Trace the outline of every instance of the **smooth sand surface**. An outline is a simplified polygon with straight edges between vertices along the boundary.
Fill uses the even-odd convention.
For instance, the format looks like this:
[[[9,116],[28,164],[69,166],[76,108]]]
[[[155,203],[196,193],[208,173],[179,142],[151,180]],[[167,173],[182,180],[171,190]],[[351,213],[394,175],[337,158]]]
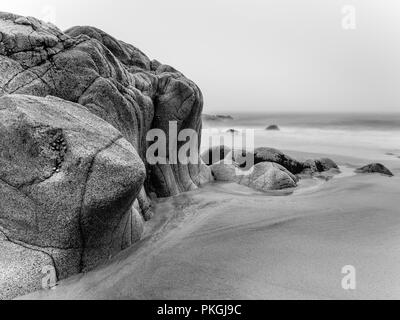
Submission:
[[[400,299],[400,159],[385,163],[397,176],[390,178],[378,174],[364,175],[345,174],[329,181],[303,181],[300,187],[291,194],[286,192],[263,194],[235,184],[211,184],[199,190],[158,202],[155,207],[156,216],[146,227],[146,235],[140,243],[116,256],[109,264],[89,273],[68,279],[52,290],[38,292],[25,297],[31,299],[267,299]],[[346,291],[341,287],[342,269],[346,265],[353,265],[356,269],[356,291]],[[340,165],[351,165],[368,164],[358,159],[340,158]]]

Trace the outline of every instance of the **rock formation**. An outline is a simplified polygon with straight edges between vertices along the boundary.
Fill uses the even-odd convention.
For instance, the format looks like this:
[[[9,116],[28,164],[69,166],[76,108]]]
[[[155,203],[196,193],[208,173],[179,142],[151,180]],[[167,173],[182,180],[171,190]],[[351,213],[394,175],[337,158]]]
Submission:
[[[203,114],[202,117],[203,120],[206,121],[219,121],[234,120],[234,118],[232,116],[228,115],[215,115]]]
[[[191,128],[200,134],[203,99],[200,89],[182,74],[173,68],[150,59],[135,47],[115,39],[101,30],[91,27],[74,27],[63,33],[56,27],[33,18],[6,13],[0,13],[0,220],[0,264],[3,273],[0,282],[1,298],[9,298],[38,288],[41,268],[45,265],[52,265],[56,268],[58,280],[93,267],[140,239],[144,221],[151,217],[150,202],[147,195],[153,193],[162,198],[190,190],[212,179],[210,169],[201,162],[194,164],[165,164],[149,165],[145,159],[146,151],[151,143],[146,141],[146,134],[152,129],[161,129],[168,137],[170,121],[176,121],[178,131]],[[178,141],[177,149],[184,144]]]
[[[262,147],[254,150],[254,164],[265,162],[273,162],[279,164],[284,167],[293,174],[304,174],[311,175],[332,170],[339,172],[339,168],[336,163],[332,160],[328,158],[316,159],[311,159],[304,162],[300,162],[285,154],[281,151],[276,149],[270,148]]]
[[[296,187],[297,185],[298,178],[282,166],[276,163],[270,162],[263,162],[255,165],[251,171],[247,174],[239,168],[233,164],[223,160],[211,166],[211,168],[215,181],[234,182],[247,186],[256,190],[263,191],[279,190]]]
[[[360,168],[355,171],[357,173],[381,173],[379,174],[390,176],[390,177],[393,176],[393,173],[383,165],[379,163],[373,163]]]
[[[211,148],[202,154],[202,158],[208,162],[211,156],[214,155],[213,161],[209,163],[215,164],[211,168],[216,179],[222,181],[227,181],[224,179],[221,180],[218,176],[229,176],[225,170],[232,171],[232,168],[238,167],[246,171],[255,165],[263,163],[273,163],[278,164],[286,169],[291,175],[313,176],[327,171],[330,175],[340,173],[339,167],[337,165],[334,161],[328,158],[316,159],[312,159],[302,162],[296,160],[279,150],[273,148],[263,147],[257,148],[252,152],[237,149],[231,150],[225,146],[219,146]],[[230,169],[226,168],[220,168],[220,165],[227,165],[227,161],[220,161],[228,159],[231,160]]]
[[[225,132],[231,134],[237,134],[240,132],[237,130],[233,129],[229,129]]]
[[[144,219],[131,207],[142,187],[146,174],[144,165],[135,149],[123,137],[119,131],[81,106],[55,97],[44,98],[20,95],[6,95],[0,98],[1,139],[0,144],[1,155],[0,160],[0,207],[1,219],[0,230],[8,242],[13,243],[13,251],[17,252],[25,248],[25,258],[41,255],[52,262],[61,279],[78,272],[88,270],[140,239]]]
[[[269,131],[280,131],[280,128],[276,125],[271,125],[267,127],[266,130]]]
[[[302,163],[294,159],[280,151],[276,149],[261,147],[263,148],[258,148],[254,150],[254,163],[256,164],[262,162],[274,162],[284,167],[292,173],[297,174],[301,172],[304,168]]]

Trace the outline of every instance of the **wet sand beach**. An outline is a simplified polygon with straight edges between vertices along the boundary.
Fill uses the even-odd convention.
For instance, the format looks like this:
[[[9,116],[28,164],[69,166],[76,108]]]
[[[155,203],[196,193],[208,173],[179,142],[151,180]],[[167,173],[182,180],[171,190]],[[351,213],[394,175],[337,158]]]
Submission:
[[[79,275],[61,282],[55,289],[32,294],[23,298],[60,299],[331,299],[400,299],[400,211],[398,207],[398,197],[400,193],[400,159],[384,162],[396,175],[391,178],[376,174],[359,175],[345,174],[328,181],[304,181],[293,193],[283,192],[265,194],[231,183],[214,183],[197,190],[169,199],[159,200],[155,206],[155,218],[148,223],[145,237],[141,242],[113,258],[110,263],[84,275]],[[344,276],[341,272],[344,265],[353,265],[356,269],[356,290],[344,290],[340,284]],[[335,161],[347,172],[352,172],[351,164],[355,166],[366,162],[362,159],[334,156]],[[308,155],[297,152],[291,154],[299,157]]]

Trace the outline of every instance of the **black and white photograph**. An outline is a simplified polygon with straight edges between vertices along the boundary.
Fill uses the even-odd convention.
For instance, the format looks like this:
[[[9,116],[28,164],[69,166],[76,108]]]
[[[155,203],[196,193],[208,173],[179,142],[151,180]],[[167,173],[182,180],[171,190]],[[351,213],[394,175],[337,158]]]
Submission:
[[[151,315],[176,319],[212,316],[216,319],[249,318],[245,301],[400,300],[400,0],[84,0],[0,0],[0,300],[105,300],[152,301]]]

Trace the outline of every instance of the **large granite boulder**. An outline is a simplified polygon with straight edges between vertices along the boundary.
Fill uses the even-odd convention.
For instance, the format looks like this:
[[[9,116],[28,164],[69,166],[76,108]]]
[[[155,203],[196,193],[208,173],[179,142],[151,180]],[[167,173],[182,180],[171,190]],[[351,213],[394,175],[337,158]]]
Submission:
[[[0,13],[0,94],[26,94],[38,96],[52,95],[87,107],[89,111],[105,120],[119,130],[127,141],[133,145],[145,163],[146,151],[152,142],[146,142],[146,136],[150,129],[161,129],[169,137],[169,122],[175,120],[178,132],[184,129],[191,129],[199,134],[201,130],[201,118],[203,99],[201,92],[197,86],[174,68],[149,59],[145,54],[133,46],[117,40],[100,30],[92,27],[74,27],[64,33],[54,26],[30,17],[27,18],[7,13]],[[154,192],[161,197],[165,197],[196,188],[195,181],[200,171],[200,163],[170,165],[165,163],[148,167],[148,178],[146,184],[146,192]],[[185,142],[179,142],[172,148],[175,153]]]
[[[393,173],[387,168],[383,165],[379,163],[374,163],[361,167],[354,171],[357,173],[381,173],[379,174],[390,176],[390,177],[393,176]]]
[[[13,242],[34,251],[32,255],[37,256],[38,251],[49,255],[57,270],[59,278],[64,278],[75,273],[88,270],[106,260],[111,256],[140,239],[143,228],[141,224],[142,217],[132,210],[132,205],[140,192],[146,176],[145,166],[135,149],[122,135],[119,131],[103,120],[89,112],[85,107],[54,97],[45,98],[20,95],[5,95],[0,98],[0,190],[0,230],[9,242]],[[29,272],[30,264],[17,267]]]
[[[150,59],[135,47],[115,39],[101,30],[91,27],[75,27],[63,32],[56,27],[33,18],[0,12],[0,233],[0,266],[12,264],[14,269],[6,268],[2,275],[0,289],[7,288],[5,298],[37,289],[38,270],[44,265],[52,264],[56,268],[58,280],[92,268],[141,238],[144,221],[152,217],[150,195],[166,197],[193,189],[212,180],[211,170],[199,160],[188,164],[169,162],[149,165],[146,160],[146,151],[156,141],[147,141],[146,137],[152,129],[158,129],[165,133],[167,141],[176,139],[169,131],[170,122],[174,123],[177,133],[187,128],[199,135],[202,126],[201,119],[203,96],[195,83],[173,68]],[[167,160],[182,146],[186,142],[179,142],[171,147],[167,145]]]
[[[219,121],[234,120],[234,118],[230,115],[215,115],[203,114],[202,117],[204,121]]]
[[[279,164],[284,167],[292,173],[297,174],[303,171],[303,164],[296,160],[285,154],[279,150],[272,148],[262,147],[254,149],[254,163],[257,164],[263,162],[273,162]]]
[[[331,159],[327,158],[322,158],[320,159],[310,159],[304,162],[303,165],[303,169],[301,173],[304,174],[309,174],[313,175],[313,174],[325,172],[330,171],[339,172],[339,168],[337,164]]]

